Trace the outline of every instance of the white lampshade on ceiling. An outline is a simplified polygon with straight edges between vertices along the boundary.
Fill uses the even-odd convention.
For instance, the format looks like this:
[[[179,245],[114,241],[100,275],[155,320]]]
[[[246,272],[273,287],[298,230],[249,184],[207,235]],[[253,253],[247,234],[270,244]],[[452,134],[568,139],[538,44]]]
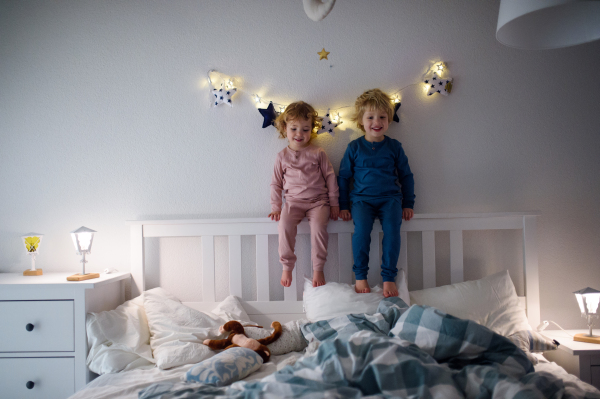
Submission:
[[[596,0],[501,0],[496,35],[497,40],[506,46],[523,49],[547,49],[560,48],[584,43],[600,39],[600,1]]]

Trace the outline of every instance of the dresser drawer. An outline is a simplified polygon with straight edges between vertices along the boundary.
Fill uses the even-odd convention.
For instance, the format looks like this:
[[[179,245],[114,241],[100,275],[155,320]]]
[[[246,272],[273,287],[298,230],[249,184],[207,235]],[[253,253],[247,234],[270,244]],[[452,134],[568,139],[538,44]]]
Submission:
[[[72,300],[54,300],[52,301],[0,301],[0,352],[41,352],[46,351],[51,352],[74,351],[74,312]]]
[[[51,398],[64,399],[70,396],[75,392],[74,383],[74,358],[0,358],[0,387],[2,387],[0,395],[3,398],[17,398],[21,399],[36,398],[50,399]]]

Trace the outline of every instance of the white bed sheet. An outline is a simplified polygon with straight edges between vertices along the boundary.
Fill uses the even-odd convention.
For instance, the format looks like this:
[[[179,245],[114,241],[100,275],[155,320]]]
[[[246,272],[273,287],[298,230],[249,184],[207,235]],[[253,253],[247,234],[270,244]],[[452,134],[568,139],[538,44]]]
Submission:
[[[181,382],[181,379],[190,368],[195,365],[189,364],[166,370],[162,370],[157,367],[149,369],[138,369],[112,374],[105,374],[92,381],[83,389],[77,392],[68,399],[137,399],[140,390],[155,383],[162,382],[169,382],[174,383]],[[294,364],[300,357],[304,355],[304,352],[292,352],[284,355],[277,356],[273,355],[268,363],[262,365],[261,368],[244,379],[244,381],[254,380],[263,378],[288,365]]]

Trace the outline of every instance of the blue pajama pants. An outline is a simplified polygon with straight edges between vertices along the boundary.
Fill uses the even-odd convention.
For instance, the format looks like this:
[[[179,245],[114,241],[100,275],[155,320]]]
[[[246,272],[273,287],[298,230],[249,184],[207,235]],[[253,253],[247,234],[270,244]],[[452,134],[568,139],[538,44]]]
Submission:
[[[354,233],[352,237],[352,243],[354,263],[353,268],[356,280],[367,280],[372,227],[376,217],[380,220],[383,230],[381,275],[384,282],[394,282],[397,274],[397,264],[401,247],[400,229],[402,221],[402,209],[401,202],[395,198],[383,198],[379,199],[358,202],[352,204],[351,209],[352,218],[354,222]]]

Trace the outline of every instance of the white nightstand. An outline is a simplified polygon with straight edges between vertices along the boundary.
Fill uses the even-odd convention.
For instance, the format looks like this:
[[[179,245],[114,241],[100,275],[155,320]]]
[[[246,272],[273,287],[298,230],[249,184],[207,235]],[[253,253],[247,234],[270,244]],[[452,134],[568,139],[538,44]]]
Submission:
[[[559,350],[546,352],[543,354],[547,359],[555,362],[564,368],[570,373],[578,375],[581,380],[590,384],[600,389],[600,344],[596,344],[574,341],[571,335],[578,333],[590,333],[587,329],[580,330],[556,330],[542,331],[541,334],[550,339],[554,339],[560,343]],[[599,333],[595,331],[595,335]]]
[[[24,276],[20,273],[0,273],[0,387],[2,387],[2,397],[11,398],[55,398],[64,399],[85,386],[95,375],[86,368],[87,342],[85,327],[86,313],[114,309],[125,300],[123,281],[130,280],[130,273],[101,274],[100,278],[82,281],[67,281],[66,278],[74,273],[46,273],[41,276]]]

